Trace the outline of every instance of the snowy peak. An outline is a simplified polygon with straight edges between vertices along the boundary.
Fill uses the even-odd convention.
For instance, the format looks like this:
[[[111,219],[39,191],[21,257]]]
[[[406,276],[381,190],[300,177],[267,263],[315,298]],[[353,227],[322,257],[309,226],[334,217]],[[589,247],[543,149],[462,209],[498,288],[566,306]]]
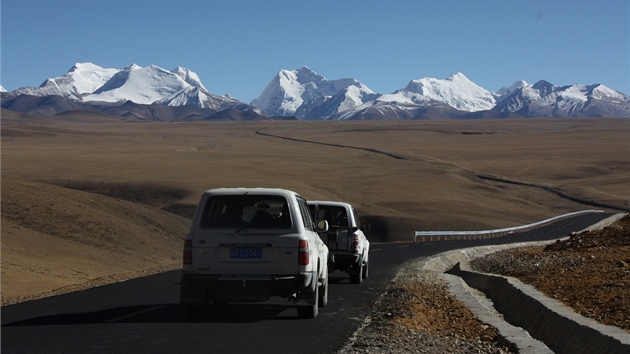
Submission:
[[[561,89],[556,91],[558,96],[562,97],[565,100],[569,102],[584,102],[588,101],[588,97],[591,96],[591,90],[587,86],[581,85],[572,85]]]
[[[627,100],[627,96],[624,95],[619,92],[612,89],[606,86],[601,84],[597,84],[592,87],[591,91],[591,95],[594,99],[605,100],[622,101]]]
[[[373,92],[366,86],[354,79],[348,79],[328,80],[304,65],[302,68],[294,70],[280,70],[267,86],[263,92],[257,99],[253,100],[251,104],[261,109],[271,115],[286,116],[296,115],[300,118],[305,118],[305,116],[310,109],[302,108],[298,114],[297,112],[303,105],[312,106],[315,101],[321,103],[336,95],[341,91],[353,86],[357,87],[362,93],[373,94]],[[355,95],[354,99],[362,95]]]
[[[67,73],[60,77],[45,80],[38,88],[27,87],[16,90],[16,93],[27,94],[37,96],[57,95],[79,99],[85,95],[89,94],[100,87],[119,71],[117,69],[103,68],[97,65],[90,63],[77,63],[69,69]]]
[[[340,90],[335,94],[331,96],[323,96],[309,101],[300,106],[294,115],[300,119],[317,120],[336,119],[345,112],[354,110],[366,103],[378,98],[379,95],[374,93],[366,87],[360,84],[356,85],[351,85]]]
[[[505,97],[509,96],[523,87],[529,85],[526,81],[522,80],[519,80],[510,86],[504,87],[498,90],[495,94],[496,97],[498,97],[497,102],[498,102]]]
[[[95,64],[87,62],[83,63],[76,63],[68,70],[66,75],[71,76],[76,76],[77,78],[83,76],[89,76],[96,73],[96,74],[105,70],[105,71],[112,70],[116,69],[105,69]]]
[[[559,88],[547,96],[553,97],[547,101],[555,99],[556,102],[561,102],[566,105],[573,103],[583,104],[583,103],[595,101],[595,100],[626,105],[630,105],[630,97],[613,90],[601,84],[587,85],[576,84]]]
[[[512,90],[508,90],[500,99],[494,110],[502,112],[511,112],[530,117],[580,117],[595,116],[630,117],[630,97],[600,84],[590,85],[575,84],[561,87],[557,87],[546,81],[541,80],[532,85],[526,84]]]
[[[496,103],[493,93],[475,84],[471,81],[463,74],[459,72],[443,80],[432,78],[426,78],[410,81],[408,85],[402,90],[404,96],[409,98],[415,102],[422,100],[415,95],[420,95],[427,99],[443,103],[456,109],[471,112],[491,109]]]
[[[207,91],[206,89],[201,82],[201,81],[197,74],[186,68],[180,67],[178,65],[178,67],[171,71],[173,73],[177,75],[181,78],[187,83],[193,87],[196,87]]]
[[[176,73],[166,70],[154,65],[146,67],[141,67],[134,64],[124,68],[116,74],[102,86],[91,95],[84,97],[84,101],[93,101],[114,102],[130,100],[130,101],[141,104],[149,104],[162,99],[191,86],[186,80]]]
[[[308,67],[307,66],[303,66],[303,67],[299,69],[294,71],[296,77],[299,82],[307,82],[320,83],[326,80],[323,76],[319,75],[312,70]]]
[[[204,88],[190,86],[156,102],[157,103],[167,106],[192,106],[202,108],[208,108],[216,110],[221,110],[242,104],[242,102],[227,96],[219,96],[213,95],[206,91]]]
[[[517,112],[522,113],[529,105],[554,92],[555,86],[543,80],[541,80],[532,85],[522,81],[516,83],[509,88],[500,90],[502,94],[497,100],[497,104],[494,109],[503,112]]]
[[[24,94],[43,97],[53,95],[61,96],[85,102],[120,102],[131,101],[138,104],[152,104],[157,102],[169,105],[189,105],[201,108],[221,107],[232,104],[236,105],[243,103],[232,98],[221,97],[209,94],[196,73],[186,68],[178,67],[171,71],[166,70],[158,66],[154,65],[143,67],[136,64],[132,64],[119,69],[103,68],[92,63],[76,63],[61,77],[48,79],[38,88],[29,87],[16,90],[15,95]]]
[[[556,87],[552,84],[544,80],[541,80],[536,83],[532,85],[532,89],[536,90],[539,94],[541,96],[545,96],[555,91]]]

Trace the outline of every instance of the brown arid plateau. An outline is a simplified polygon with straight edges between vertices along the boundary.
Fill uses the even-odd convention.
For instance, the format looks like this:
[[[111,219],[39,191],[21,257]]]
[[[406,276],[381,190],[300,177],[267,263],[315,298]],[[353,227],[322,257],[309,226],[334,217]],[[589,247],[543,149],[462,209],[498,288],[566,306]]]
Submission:
[[[85,112],[68,113],[55,116],[28,115],[2,110],[2,304],[7,304],[180,267],[181,243],[190,222],[189,216],[203,190],[220,187],[277,187],[295,190],[307,199],[346,201],[353,204],[371,225],[370,242],[413,241],[413,230],[483,230],[523,225],[574,211],[599,208],[568,200],[541,188],[482,179],[480,175],[557,188],[577,198],[630,209],[630,119],[524,119],[429,121],[349,121],[152,122]],[[409,310],[387,310],[384,315],[421,308],[423,288],[409,284],[385,296],[415,299]],[[479,324],[483,330],[469,332],[484,338],[493,337],[492,331]],[[403,326],[413,321],[399,320],[397,325]]]

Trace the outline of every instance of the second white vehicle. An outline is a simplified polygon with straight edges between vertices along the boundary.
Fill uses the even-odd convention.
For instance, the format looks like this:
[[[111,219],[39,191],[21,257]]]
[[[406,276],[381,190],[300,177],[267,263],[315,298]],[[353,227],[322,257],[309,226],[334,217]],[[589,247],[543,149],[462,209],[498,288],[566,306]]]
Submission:
[[[329,260],[329,271],[340,270],[346,272],[350,277],[351,283],[358,284],[368,277],[369,265],[369,254],[370,244],[363,231],[369,231],[370,226],[361,224],[356,210],[351,204],[343,202],[327,201],[307,201],[311,214],[316,222],[322,221],[326,221],[328,225],[328,230],[319,232],[320,237],[322,238],[328,247],[331,256]]]

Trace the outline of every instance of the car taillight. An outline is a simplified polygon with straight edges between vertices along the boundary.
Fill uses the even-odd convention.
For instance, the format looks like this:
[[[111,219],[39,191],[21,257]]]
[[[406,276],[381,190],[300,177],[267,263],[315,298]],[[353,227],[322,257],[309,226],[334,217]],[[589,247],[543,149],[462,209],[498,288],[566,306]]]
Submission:
[[[308,241],[306,240],[299,240],[298,261],[299,265],[308,265],[310,260],[309,253],[309,248]]]
[[[359,235],[355,233],[352,236],[351,250],[354,252],[357,252],[359,247]]]
[[[192,240],[188,239],[184,241],[183,256],[183,264],[186,265],[191,265],[192,263]]]

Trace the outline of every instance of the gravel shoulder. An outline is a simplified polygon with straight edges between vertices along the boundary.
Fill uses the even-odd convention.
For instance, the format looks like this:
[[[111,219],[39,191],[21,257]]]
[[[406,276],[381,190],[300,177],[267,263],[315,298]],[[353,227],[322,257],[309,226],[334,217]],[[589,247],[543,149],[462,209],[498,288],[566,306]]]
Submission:
[[[566,304],[582,316],[593,319],[600,323],[618,327],[630,332],[630,319],[627,314],[630,307],[630,217],[626,216],[611,226],[598,230],[583,232],[543,247],[522,248],[495,253],[471,262],[471,266],[478,271],[514,277],[525,283],[533,286],[547,296]]]
[[[396,279],[374,305],[372,312],[364,321],[362,326],[338,353],[516,353],[516,349],[499,335],[497,329],[479,320],[464,304],[450,293],[447,282],[434,272],[419,270],[416,264],[409,264],[400,270]]]
[[[500,251],[472,261],[471,265],[478,271],[514,277],[535,287],[549,297],[561,301],[583,316],[594,319],[603,324],[615,326],[630,332],[630,325],[627,315],[630,305],[630,217],[626,216],[609,227],[597,230],[583,232],[543,247],[531,247]],[[518,352],[517,348],[503,338],[495,328],[481,321],[459,300],[450,293],[444,279],[429,271],[421,271],[416,264],[409,264],[401,270],[386,292],[375,304],[371,314],[340,353],[505,353]]]

